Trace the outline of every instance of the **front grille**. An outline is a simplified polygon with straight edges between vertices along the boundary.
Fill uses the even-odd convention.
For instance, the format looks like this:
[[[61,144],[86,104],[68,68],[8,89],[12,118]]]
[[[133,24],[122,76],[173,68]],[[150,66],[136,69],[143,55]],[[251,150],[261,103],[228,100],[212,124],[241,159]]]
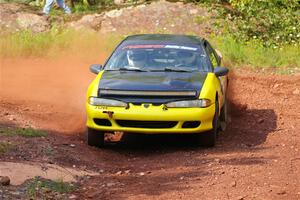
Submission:
[[[154,106],[160,106],[163,104],[161,103],[145,103],[148,104],[152,104]],[[131,103],[136,106],[140,106],[144,103],[142,102],[138,103]]]
[[[127,103],[131,103],[136,105],[140,105],[144,103],[152,104],[155,105],[159,105],[174,101],[192,100],[197,99],[198,99],[198,93],[195,91],[169,91],[171,92],[165,91],[127,91],[113,90],[109,90],[99,89],[98,92],[98,96],[102,98],[105,98],[119,100]]]
[[[182,128],[196,128],[200,125],[200,121],[185,121],[182,126]]]
[[[117,124],[120,126],[125,127],[142,128],[171,128],[177,125],[178,122],[176,121],[146,121],[128,120],[116,120]]]
[[[105,119],[99,119],[95,118],[94,121],[97,125],[104,126],[112,126],[111,122],[109,120]]]

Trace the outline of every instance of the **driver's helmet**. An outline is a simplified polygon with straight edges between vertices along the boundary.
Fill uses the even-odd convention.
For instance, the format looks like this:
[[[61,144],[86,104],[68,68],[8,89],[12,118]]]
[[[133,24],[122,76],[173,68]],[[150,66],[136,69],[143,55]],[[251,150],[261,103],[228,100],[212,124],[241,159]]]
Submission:
[[[129,66],[132,67],[136,67],[140,68],[144,67],[146,59],[146,53],[144,51],[136,50],[128,50],[127,53],[127,57]]]
[[[180,64],[190,66],[188,65],[192,65],[196,64],[196,54],[193,52],[191,52],[187,50],[181,50],[183,51],[178,51],[177,54],[177,59],[179,63]]]

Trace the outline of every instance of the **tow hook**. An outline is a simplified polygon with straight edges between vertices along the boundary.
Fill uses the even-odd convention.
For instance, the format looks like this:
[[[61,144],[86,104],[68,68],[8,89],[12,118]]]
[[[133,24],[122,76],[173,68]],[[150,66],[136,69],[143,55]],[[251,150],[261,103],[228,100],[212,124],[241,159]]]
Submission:
[[[113,111],[104,111],[102,112],[108,114],[109,118],[112,118],[114,113]]]
[[[168,108],[164,103],[163,105],[163,109],[164,111],[168,110]]]

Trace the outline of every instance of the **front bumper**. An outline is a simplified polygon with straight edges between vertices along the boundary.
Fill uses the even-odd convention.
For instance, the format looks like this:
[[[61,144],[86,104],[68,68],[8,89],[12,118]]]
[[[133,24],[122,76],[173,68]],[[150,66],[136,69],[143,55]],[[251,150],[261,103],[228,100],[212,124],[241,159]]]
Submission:
[[[165,109],[163,105],[156,106],[150,104],[147,108],[143,105],[136,105],[130,104],[128,109],[120,107],[93,106],[87,103],[86,105],[87,117],[87,127],[98,130],[102,131],[111,132],[117,131],[128,132],[143,133],[148,134],[171,133],[179,134],[192,133],[197,133],[206,131],[212,129],[212,123],[215,111],[215,103],[206,108],[171,108]],[[151,124],[151,122],[159,122],[159,124],[167,123],[172,121],[174,126],[170,127],[148,127],[147,124]],[[199,121],[201,125],[194,127],[184,127],[185,122],[193,122],[195,121]],[[100,125],[94,121],[97,119],[103,120],[110,123]],[[126,122],[124,125],[124,120],[130,121],[127,127]],[[141,127],[142,122],[146,124],[145,127]],[[139,125],[135,127],[134,123]],[[123,121],[123,124],[118,122]]]

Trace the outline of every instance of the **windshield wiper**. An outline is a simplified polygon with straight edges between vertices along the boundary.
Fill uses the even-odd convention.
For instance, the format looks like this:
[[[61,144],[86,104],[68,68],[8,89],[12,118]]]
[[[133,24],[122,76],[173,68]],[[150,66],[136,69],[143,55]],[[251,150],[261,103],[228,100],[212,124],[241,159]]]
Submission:
[[[147,72],[147,70],[144,70],[137,67],[121,67],[116,69],[110,70],[113,71],[127,71],[142,72]]]
[[[147,70],[142,70],[144,69],[129,67],[131,68],[124,67],[120,67],[122,68],[118,68],[109,70],[107,71],[132,71],[143,72],[147,72]]]
[[[183,68],[171,67],[166,67],[162,69],[156,69],[158,70],[154,69],[153,69],[149,71],[158,72],[192,72],[191,70],[181,69]]]
[[[134,71],[143,72],[147,72],[147,70],[143,70],[139,68],[129,68],[121,67],[123,68],[119,68],[118,70],[123,71]]]

